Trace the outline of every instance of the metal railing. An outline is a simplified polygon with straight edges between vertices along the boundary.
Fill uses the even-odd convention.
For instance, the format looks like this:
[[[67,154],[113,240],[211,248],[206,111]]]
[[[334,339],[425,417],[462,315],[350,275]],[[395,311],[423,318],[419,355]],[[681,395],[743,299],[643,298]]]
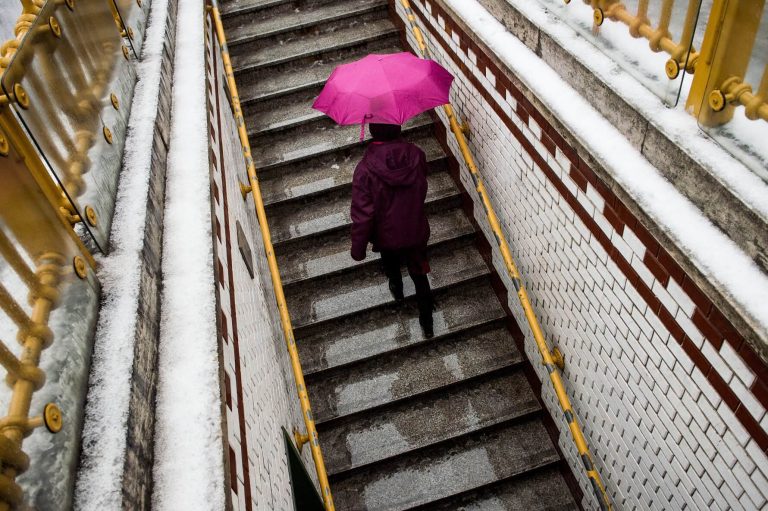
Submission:
[[[262,237],[283,331],[286,341],[305,426],[307,434],[294,433],[294,438],[300,450],[305,443],[309,443],[319,482],[323,501],[326,510],[331,511],[335,509],[322,453],[296,344],[291,320],[275,255],[265,209],[243,115],[236,83],[217,1],[212,0],[209,11],[212,17],[219,44],[233,111],[246,165],[248,184],[240,184],[243,200],[250,193],[254,204]]]
[[[745,107],[744,114],[748,119],[768,121],[768,57],[763,64],[761,79],[756,90],[745,79],[761,26],[761,19],[765,14],[765,0],[741,1],[715,0],[710,13],[702,45],[701,62],[693,79],[687,104],[705,127],[725,124],[733,117],[736,105]],[[768,36],[763,32],[763,39]]]
[[[696,27],[700,5],[700,0],[688,0],[685,17],[679,38],[675,39],[670,29],[673,12],[674,0],[663,0],[657,21],[654,25],[649,17],[649,0],[640,0],[634,14],[619,0],[583,0],[593,8],[593,18],[595,27],[600,27],[606,19],[623,23],[628,27],[630,35],[635,38],[644,38],[648,41],[650,50],[654,52],[666,52],[670,57],[665,66],[665,73],[671,79],[677,78],[682,68],[693,74],[700,54],[692,47],[693,35]],[[564,0],[567,4],[571,0]]]
[[[0,511],[30,506],[42,509],[69,507],[79,449],[80,430],[99,296],[94,259],[75,228],[102,250],[106,249],[131,100],[136,77],[129,60],[142,41],[123,22],[130,9],[107,0],[21,0],[22,11],[14,28],[14,37],[0,47],[0,266],[0,361],[8,388],[0,393],[0,400],[6,415],[0,419]],[[42,425],[57,436],[43,442],[25,440]],[[33,502],[27,501],[27,485],[34,488]],[[134,15],[130,18],[143,26],[143,16]],[[18,346],[7,343],[14,336]]]
[[[670,57],[665,66],[665,74],[671,80],[677,79],[682,71],[694,75],[687,99],[687,107],[705,128],[724,124],[732,119],[736,107],[743,106],[746,119],[768,121],[768,56],[761,54],[754,65],[762,66],[760,83],[751,84],[746,81],[750,61],[756,52],[767,52],[756,44],[762,19],[765,15],[765,2],[761,0],[746,1],[728,0],[687,0],[684,17],[677,37],[671,32],[670,25],[677,3],[673,0],[639,0],[632,13],[621,0],[582,0],[593,9],[594,33],[596,33],[606,20],[623,23],[632,37],[647,39],[652,52],[666,52]],[[699,51],[692,45],[699,17],[708,20]],[[651,23],[648,13],[650,4],[659,8],[657,23]]]
[[[596,499],[602,510],[611,510],[612,506],[604,485],[594,464],[587,444],[565,389],[560,373],[563,362],[562,356],[557,349],[550,350],[532,306],[518,269],[515,263],[482,179],[469,148],[465,135],[465,128],[459,123],[451,105],[447,104],[443,108],[472,179],[479,198],[485,210],[488,222],[494,235],[506,269],[512,282],[537,346],[542,357],[542,362],[548,373],[556,395],[569,427],[572,437],[582,461],[587,476],[592,486]],[[404,8],[413,33],[423,57],[430,58],[430,53],[410,5],[409,0],[399,0]]]
[[[60,192],[52,182],[34,147],[6,105],[0,108],[0,251],[0,324],[5,337],[14,328],[19,347],[15,350],[7,344],[8,337],[0,339],[0,363],[5,371],[10,392],[6,415],[0,419],[0,511],[14,509],[22,503],[23,491],[15,479],[30,467],[30,458],[22,449],[22,444],[35,428],[45,425],[51,433],[58,433],[63,427],[62,413],[54,402],[45,404],[40,414],[30,417],[33,407],[33,395],[44,386],[47,376],[41,365],[41,353],[64,336],[61,325],[51,328],[52,314],[60,311],[62,303],[86,295],[82,305],[96,308],[98,290],[93,273],[95,262],[57,207]],[[69,414],[77,415],[75,410],[68,410]]]

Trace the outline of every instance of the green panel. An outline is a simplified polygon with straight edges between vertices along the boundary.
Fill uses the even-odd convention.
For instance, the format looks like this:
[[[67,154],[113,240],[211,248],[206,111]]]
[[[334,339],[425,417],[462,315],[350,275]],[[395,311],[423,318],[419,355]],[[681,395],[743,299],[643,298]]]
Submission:
[[[286,445],[286,449],[289,465],[291,482],[293,493],[294,506],[297,511],[323,511],[324,507],[320,496],[302,460],[299,452],[296,448],[291,437],[283,427],[283,432]]]

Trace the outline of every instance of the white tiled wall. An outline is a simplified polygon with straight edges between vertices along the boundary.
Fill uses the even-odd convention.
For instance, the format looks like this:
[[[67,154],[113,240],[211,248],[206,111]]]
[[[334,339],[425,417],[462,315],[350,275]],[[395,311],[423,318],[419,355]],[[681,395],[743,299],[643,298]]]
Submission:
[[[221,238],[216,240],[217,258],[224,270],[224,279],[219,283],[220,307],[227,338],[223,345],[223,365],[228,377],[232,407],[226,407],[228,443],[234,455],[237,491],[230,491],[234,509],[294,511],[292,492],[282,427],[291,433],[294,427],[303,428],[303,422],[280,323],[257,219],[251,201],[243,201],[237,181],[248,181],[235,121],[226,96],[227,92],[222,82],[223,72],[217,46],[209,51],[208,59],[215,57],[217,68],[210,68],[209,81],[215,86],[213,72],[218,72],[219,101],[217,106],[215,93],[210,95],[214,108],[211,118],[212,139],[211,144],[217,163],[212,170],[212,177],[218,191],[218,197],[213,197],[214,211],[221,230]],[[239,373],[242,389],[242,403],[237,399],[237,381],[238,365],[235,357],[233,316],[230,304],[230,282],[228,278],[227,234],[230,242],[239,349]],[[236,224],[239,220],[245,234],[254,260],[255,278],[251,278],[238,248]],[[245,437],[249,482],[244,479],[242,446]],[[314,467],[308,448],[303,451],[304,463],[314,477]],[[224,203],[226,197],[230,232],[226,232]],[[251,504],[245,502],[245,484],[250,484]],[[239,413],[244,416],[245,432],[240,431]],[[217,108],[221,115],[221,134],[215,112]],[[224,159],[220,159],[219,144],[222,144]]]
[[[599,469],[617,509],[759,509],[766,506],[768,458],[708,381],[582,221],[473,84],[417,16],[433,56],[456,76],[451,100],[458,114],[469,122],[472,130],[470,145],[549,343],[560,347],[567,361],[563,377]],[[461,51],[459,34],[446,32],[443,16],[433,17],[434,7],[424,0],[411,0],[414,10],[420,12],[491,97],[520,130],[624,258],[632,266],[757,421],[766,426],[766,410],[748,389],[756,376],[726,341],[718,351],[690,321],[694,302],[673,279],[663,286],[643,263],[646,247],[629,227],[620,236],[603,214],[605,198],[589,184],[584,193],[569,176],[570,163],[559,150],[552,156],[540,141],[540,128],[532,118],[527,123],[517,116],[515,99],[494,89],[498,78],[489,70],[482,74],[477,66],[477,54]],[[567,427],[515,294],[510,292],[510,306],[526,337],[525,350],[543,382],[542,397],[561,430],[559,444],[584,490],[586,509],[596,506]],[[463,162],[460,179],[475,201],[475,215],[489,240],[494,240]],[[495,268],[512,290],[498,251],[493,253]],[[462,159],[449,130],[448,143],[457,159]],[[408,25],[401,3],[395,0],[399,17]],[[407,33],[411,48],[417,48],[411,33]]]

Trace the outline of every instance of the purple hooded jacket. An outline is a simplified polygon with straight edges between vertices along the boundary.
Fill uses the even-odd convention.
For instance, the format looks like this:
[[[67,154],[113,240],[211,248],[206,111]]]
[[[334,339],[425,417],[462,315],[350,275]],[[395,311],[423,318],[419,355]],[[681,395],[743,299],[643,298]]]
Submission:
[[[352,223],[351,238],[352,243],[351,256],[356,260],[364,260],[368,241],[373,242],[373,251],[413,248],[426,248],[430,233],[424,206],[427,190],[427,169],[425,153],[415,145],[399,139],[392,141],[371,143],[354,171],[351,212]]]

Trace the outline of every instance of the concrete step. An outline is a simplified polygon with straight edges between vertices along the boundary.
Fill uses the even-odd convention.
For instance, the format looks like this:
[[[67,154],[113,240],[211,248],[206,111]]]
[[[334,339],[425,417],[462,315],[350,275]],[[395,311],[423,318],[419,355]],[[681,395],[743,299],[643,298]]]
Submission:
[[[276,134],[263,137],[255,137],[253,132],[249,131],[249,136],[257,169],[261,171],[280,166],[293,166],[301,161],[339,151],[351,149],[356,145],[360,145],[360,125],[342,126],[337,125],[330,118],[323,117],[290,129],[284,130]],[[408,121],[404,125],[405,130],[428,126],[432,123],[431,119],[428,114],[424,113]],[[364,140],[370,139],[367,128]],[[251,121],[246,119],[247,126],[251,126]]]
[[[254,19],[262,19],[263,17],[272,16],[281,12],[287,12],[296,8],[295,4],[300,2],[297,0],[223,0],[220,4],[220,14],[226,30],[232,17],[233,18],[242,15],[247,14]]]
[[[294,286],[287,290],[287,301],[295,329],[337,319],[366,310],[391,304],[393,300],[383,273],[376,267],[368,266],[357,269],[353,272]],[[432,271],[429,275],[430,285],[435,289],[451,287],[465,281],[487,275],[489,271],[483,259],[473,245],[448,244],[436,248],[430,256]],[[414,288],[410,278],[404,277],[405,297],[414,296]]]
[[[315,37],[323,33],[332,32],[348,26],[353,22],[362,22],[366,17],[370,20],[385,18],[387,14],[387,0],[358,0],[352,4],[337,2],[311,5],[306,8],[282,13],[274,13],[270,16],[254,20],[252,16],[239,16],[228,20],[226,28],[229,50],[238,55],[248,53],[257,49],[275,45],[284,45],[302,36],[310,34]],[[368,16],[374,13],[378,15],[374,17]]]
[[[313,375],[328,370],[338,369],[347,365],[364,361],[383,354],[405,349],[421,343],[438,341],[463,331],[503,320],[505,313],[488,282],[481,279],[434,292],[434,296],[437,303],[437,309],[433,314],[435,337],[431,340],[424,339],[414,307],[382,307],[373,309],[330,323],[326,323],[315,329],[306,329],[296,338],[305,375]]]
[[[499,483],[493,484],[454,498],[450,498],[435,504],[419,507],[419,511],[486,511],[490,510],[499,511],[574,511],[579,509],[570,493],[562,476],[556,468],[550,466],[516,478],[504,480]]]
[[[362,158],[367,144],[357,144],[347,149],[323,155],[292,168],[290,172],[269,172],[259,171],[261,191],[266,206],[293,200],[304,200],[316,195],[351,186],[352,177],[355,168]],[[444,151],[428,129],[421,128],[404,132],[404,138],[416,144],[425,151],[430,172],[446,170],[446,160]]]
[[[296,38],[281,45],[269,46],[250,51],[246,48],[234,47],[232,57],[232,65],[238,77],[247,72],[275,72],[298,67],[304,67],[323,60],[327,56],[342,53],[358,53],[362,52],[373,53],[376,47],[375,42],[379,42],[378,47],[383,47],[381,43],[391,46],[397,36],[397,30],[389,19],[380,17],[376,14],[377,19],[349,22],[347,27],[317,35],[310,34]]]
[[[322,118],[325,114],[312,108],[312,104],[322,88],[304,90],[294,95],[269,102],[269,110],[263,111],[254,111],[250,109],[244,113],[247,120],[251,136],[263,136],[299,126]]]
[[[273,74],[253,76],[241,75],[237,77],[239,91],[241,95],[241,104],[246,114],[254,104],[267,102],[308,89],[314,89],[318,93],[333,70],[336,66],[357,60],[367,55],[366,51],[373,49],[378,53],[395,53],[402,50],[390,41],[390,44],[381,45],[372,43],[358,52],[345,52],[338,55],[328,55],[322,61],[314,62],[310,65]]]
[[[462,332],[454,337],[416,345],[410,349],[395,352],[334,371],[317,378],[307,378],[307,385],[315,418],[318,424],[367,411],[389,404],[411,399],[421,401],[426,393],[458,384],[467,380],[518,364],[522,359],[508,330],[503,325],[490,328],[478,328]]]
[[[503,374],[498,373],[422,397],[380,410],[372,414],[338,423],[320,431],[320,440],[329,472],[332,476],[449,440],[492,426],[528,415],[541,409],[522,371],[518,370]]]
[[[256,169],[262,181],[283,178],[296,183],[300,187],[305,183],[312,183],[313,177],[304,175],[306,171],[316,176],[314,181],[321,181],[319,190],[309,190],[305,192],[299,189],[295,196],[314,195],[326,188],[333,188],[332,182],[321,180],[335,175],[337,170],[350,176],[371,140],[367,132],[362,143],[359,139],[359,126],[338,127],[329,119],[321,119],[315,122],[324,124],[325,129],[317,129],[309,136],[305,134],[298,135],[319,151],[315,154],[294,151],[279,157],[266,149],[262,151],[261,165]],[[419,139],[420,143],[426,142],[425,137],[433,138],[432,144],[422,146],[425,151],[430,148],[435,149],[434,137],[430,137],[432,130],[432,122],[428,115],[417,117],[405,123],[402,133],[405,138],[411,140]],[[267,139],[269,144],[276,145],[281,140],[282,147],[274,150],[279,151],[292,146],[289,137],[285,137],[280,134],[274,134],[270,136],[257,138],[258,144]],[[308,132],[306,128],[292,131]],[[349,186],[342,180],[340,186]],[[439,167],[446,168],[443,161]],[[333,165],[338,165],[340,169],[335,169]]]
[[[351,202],[351,188],[346,188],[328,193],[318,197],[313,197],[306,203],[298,203],[294,201],[284,204],[279,203],[271,206],[267,212],[273,243],[276,245],[288,241],[294,242],[300,239],[351,226],[350,208]],[[450,176],[445,172],[439,172],[428,175],[428,190],[426,200],[429,208],[434,204],[437,208],[445,199],[458,198],[459,191]]]
[[[350,239],[348,230],[339,230],[327,235],[308,239],[304,250],[296,244],[291,245],[289,249],[280,250],[277,254],[281,261],[281,275],[285,288],[320,277],[336,274],[367,265],[377,265],[380,258],[378,253],[369,251],[364,261],[354,261],[350,255]],[[440,210],[429,215],[431,234],[429,242],[430,249],[452,240],[457,240],[474,235],[473,227],[461,209],[456,208],[445,211]]]
[[[544,428],[537,419],[518,423],[506,424],[463,437],[446,445],[442,444],[374,466],[371,470],[361,470],[331,481],[337,510],[400,510],[412,508],[481,488],[501,480],[512,478],[558,461],[558,456]]]

